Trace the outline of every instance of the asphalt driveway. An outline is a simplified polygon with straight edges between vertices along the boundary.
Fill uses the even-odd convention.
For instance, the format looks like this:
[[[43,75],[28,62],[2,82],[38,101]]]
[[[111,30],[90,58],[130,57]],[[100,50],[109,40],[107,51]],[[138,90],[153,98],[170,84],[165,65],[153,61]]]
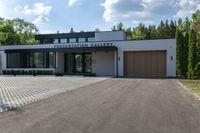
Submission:
[[[103,81],[98,82],[73,90],[30,104],[21,107],[14,111],[5,112],[0,114],[0,132],[3,133],[200,133],[200,102],[191,95],[191,93],[185,90],[178,84],[176,80],[168,79],[108,79]]]

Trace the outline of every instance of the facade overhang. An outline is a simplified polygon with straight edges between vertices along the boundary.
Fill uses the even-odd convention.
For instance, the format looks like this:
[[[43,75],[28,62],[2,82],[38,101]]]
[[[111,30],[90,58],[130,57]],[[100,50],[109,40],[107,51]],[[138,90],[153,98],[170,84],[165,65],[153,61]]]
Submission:
[[[5,53],[10,53],[25,52],[65,52],[69,53],[80,52],[88,52],[103,51],[116,51],[117,49],[117,47],[115,46],[106,46],[104,47],[89,47],[73,48],[44,48],[28,49],[11,49],[5,50]]]

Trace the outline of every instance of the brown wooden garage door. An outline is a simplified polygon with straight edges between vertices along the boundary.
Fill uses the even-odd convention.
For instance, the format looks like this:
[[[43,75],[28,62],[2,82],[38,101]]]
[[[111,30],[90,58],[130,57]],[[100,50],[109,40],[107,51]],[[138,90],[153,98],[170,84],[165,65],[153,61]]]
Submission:
[[[144,77],[157,78],[166,77],[166,51],[140,51],[136,52],[130,51],[132,52],[124,52],[124,68],[125,76],[128,77]]]

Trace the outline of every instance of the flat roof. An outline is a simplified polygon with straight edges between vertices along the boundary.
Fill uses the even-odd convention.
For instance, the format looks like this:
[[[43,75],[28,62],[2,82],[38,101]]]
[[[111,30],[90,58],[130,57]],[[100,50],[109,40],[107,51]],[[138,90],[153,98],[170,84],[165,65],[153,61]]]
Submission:
[[[55,39],[70,38],[75,38],[80,37],[78,38],[84,37],[82,38],[89,37],[95,37],[95,32],[75,32],[71,33],[61,33],[47,34],[41,34],[35,35],[35,39],[39,40],[42,39]]]
[[[9,53],[24,52],[69,52],[67,53],[72,52],[70,53],[75,52],[87,52],[102,51],[113,51],[117,50],[117,47],[115,46],[105,46],[103,47],[89,47],[73,48],[45,48],[29,49],[15,49],[5,50],[5,53]]]

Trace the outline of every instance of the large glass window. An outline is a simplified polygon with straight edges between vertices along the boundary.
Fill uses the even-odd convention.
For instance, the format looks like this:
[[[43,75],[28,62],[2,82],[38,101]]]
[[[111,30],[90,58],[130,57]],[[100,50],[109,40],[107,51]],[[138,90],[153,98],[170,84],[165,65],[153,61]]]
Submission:
[[[67,43],[67,39],[61,39],[60,42],[63,43]]]
[[[86,38],[78,38],[78,42],[86,42]]]
[[[76,73],[82,73],[83,71],[83,63],[82,56],[83,58],[82,54],[75,54],[75,69]]]
[[[77,42],[76,38],[70,38],[69,41],[69,43],[76,43]]]
[[[7,67],[10,68],[54,68],[55,66],[55,53],[53,52],[34,52],[29,53],[7,53]]]
[[[88,42],[94,42],[95,40],[95,38],[90,37],[89,39],[88,37]]]
[[[85,72],[88,73],[92,73],[92,55],[90,54],[85,54]]]
[[[49,52],[49,68],[54,68],[55,66],[55,53],[51,52]]]
[[[43,55],[43,53],[34,53],[34,64],[35,66],[33,67],[38,68],[43,68],[44,67],[43,64],[44,60]]]
[[[59,43],[59,39],[54,39],[54,42],[52,43],[57,44]]]
[[[8,53],[7,56],[7,65],[12,68],[19,68],[20,66],[20,53]]]
[[[69,74],[74,73],[92,73],[92,54],[90,53],[77,53],[71,54],[67,53],[66,55],[65,53],[65,72]]]

